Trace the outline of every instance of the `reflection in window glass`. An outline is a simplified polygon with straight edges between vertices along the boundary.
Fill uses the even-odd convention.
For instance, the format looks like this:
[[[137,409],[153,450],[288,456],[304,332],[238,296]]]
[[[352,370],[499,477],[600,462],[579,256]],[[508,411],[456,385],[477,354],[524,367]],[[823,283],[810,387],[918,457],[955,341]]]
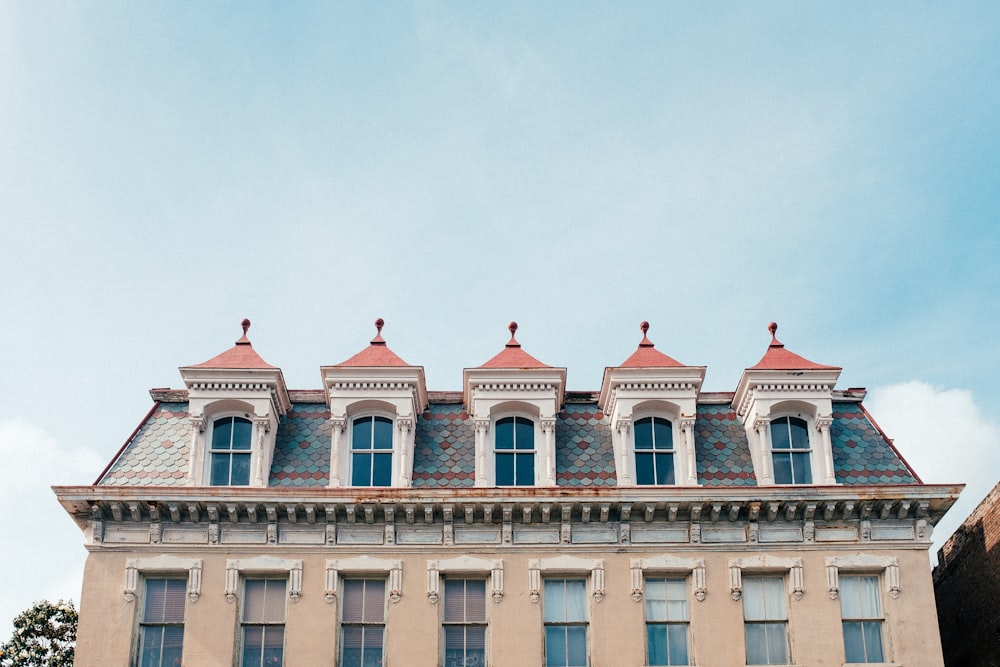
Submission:
[[[232,486],[249,485],[250,475],[252,424],[248,419],[237,417],[226,417],[215,421],[213,425],[210,452],[210,485],[215,486]]]
[[[647,417],[636,421],[633,428],[635,453],[636,483],[640,485],[666,485],[675,483],[675,474],[672,424],[669,420],[657,417]]]
[[[497,421],[495,427],[495,474],[497,486],[532,486],[535,482],[534,422],[524,417],[508,417]]]
[[[370,416],[354,419],[352,427],[352,486],[391,486],[392,468],[393,420],[383,417]]]
[[[770,429],[774,478],[775,484],[811,484],[812,480],[810,459],[811,455],[807,424],[804,420],[794,417],[782,417],[771,422]]]

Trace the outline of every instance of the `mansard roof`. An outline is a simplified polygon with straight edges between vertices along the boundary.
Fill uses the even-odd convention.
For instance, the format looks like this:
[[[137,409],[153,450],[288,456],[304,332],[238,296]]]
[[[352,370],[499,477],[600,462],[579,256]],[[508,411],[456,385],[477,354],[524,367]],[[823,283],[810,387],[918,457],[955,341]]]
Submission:
[[[190,366],[187,368],[210,369],[229,369],[233,370],[254,369],[265,369],[276,370],[278,367],[269,364],[262,359],[253,348],[251,343],[246,334],[251,324],[249,319],[244,319],[241,324],[243,329],[243,335],[238,339],[233,347],[218,355],[204,362]]]
[[[152,393],[157,403],[98,484],[112,486],[185,486],[191,435],[185,390],[157,390]],[[433,392],[426,410],[417,418],[412,483],[414,488],[471,488],[474,483],[475,428],[458,392]],[[831,433],[836,480],[841,485],[894,485],[921,483],[866,413],[861,404],[862,391],[850,390],[834,394]],[[595,393],[571,392],[556,420],[556,486],[568,488],[595,488],[615,486],[616,480],[610,426],[598,406]],[[322,391],[291,391],[292,407],[279,424],[269,482],[270,487],[321,488],[328,484],[330,453],[330,414]],[[730,404],[732,393],[705,393],[698,405],[694,430],[698,480],[703,487],[744,487],[757,485],[745,429]]]
[[[768,327],[772,338],[767,350],[759,362],[747,370],[841,370],[841,367],[818,364],[784,348],[784,344],[776,339],[777,323],[771,322]]]

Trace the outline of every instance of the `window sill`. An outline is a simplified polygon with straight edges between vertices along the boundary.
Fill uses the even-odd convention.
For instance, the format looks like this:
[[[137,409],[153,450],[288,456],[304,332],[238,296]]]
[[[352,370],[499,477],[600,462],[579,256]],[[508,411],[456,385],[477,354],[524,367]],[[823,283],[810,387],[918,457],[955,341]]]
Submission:
[[[842,667],[901,667],[901,663],[887,662],[881,662],[877,663],[844,663]]]

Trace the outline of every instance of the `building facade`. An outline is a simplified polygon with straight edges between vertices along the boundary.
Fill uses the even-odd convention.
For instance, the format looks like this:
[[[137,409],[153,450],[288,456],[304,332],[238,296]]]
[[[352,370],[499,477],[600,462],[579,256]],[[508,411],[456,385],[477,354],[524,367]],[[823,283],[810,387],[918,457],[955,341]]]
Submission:
[[[997,484],[938,551],[938,563],[933,572],[938,614],[946,667],[1000,667],[1000,484]]]
[[[77,667],[117,665],[284,665],[498,667],[557,665],[564,667],[773,664],[824,667],[858,663],[942,667],[928,552],[933,527],[956,499],[961,486],[924,485],[869,416],[861,389],[836,389],[840,368],[810,362],[772,339],[760,361],[744,371],[733,393],[702,392],[705,366],[686,366],[654,348],[643,322],[640,345],[622,364],[606,368],[599,392],[567,391],[567,369],[546,365],[521,348],[512,322],[510,340],[493,359],[464,371],[461,391],[428,391],[422,367],[410,365],[388,349],[379,319],[371,345],[342,363],[321,367],[319,390],[288,390],[281,371],[258,356],[245,332],[234,347],[205,362],[180,368],[184,389],[152,389],[153,407],[91,486],[55,487],[58,499],[85,534],[88,549],[77,648]]]

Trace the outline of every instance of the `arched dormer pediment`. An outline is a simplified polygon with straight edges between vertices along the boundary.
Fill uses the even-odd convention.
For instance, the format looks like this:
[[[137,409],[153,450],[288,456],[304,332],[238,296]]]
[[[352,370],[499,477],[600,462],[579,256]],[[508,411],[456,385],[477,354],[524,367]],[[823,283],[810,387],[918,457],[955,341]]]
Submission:
[[[192,443],[189,464],[188,483],[192,485],[234,485],[267,486],[270,468],[274,452],[275,436],[280,419],[290,410],[291,404],[281,369],[266,362],[255,352],[247,336],[251,321],[242,320],[243,335],[232,348],[203,363],[179,368],[188,393],[188,407],[192,428]],[[232,432],[222,439],[215,426],[227,418],[241,419],[238,427],[230,420],[229,428]],[[230,474],[222,475],[217,471],[223,459],[229,460]]]
[[[830,435],[833,391],[841,371],[840,367],[818,364],[787,350],[776,337],[777,324],[771,322],[768,327],[772,342],[759,362],[743,372],[732,403],[746,430],[758,483],[762,485],[785,484],[818,484],[831,485],[836,483]]]
[[[428,400],[423,367],[410,365],[389,349],[381,335],[384,322],[380,317],[376,322],[377,334],[368,347],[340,364],[320,368],[324,389],[331,414],[331,456],[329,485],[334,487],[356,485],[406,487],[411,483],[415,426],[419,414],[426,408]],[[365,466],[371,466],[367,474],[362,473]],[[370,426],[363,425],[365,420],[371,421]],[[367,437],[367,443],[360,442]]]
[[[615,454],[618,484],[624,486],[667,483],[686,486],[698,485],[693,426],[697,410],[697,399],[707,368],[687,366],[656,350],[647,335],[649,324],[643,321],[640,326],[643,336],[636,351],[619,366],[606,368],[599,398],[599,405],[609,420]],[[670,466],[670,471],[665,475],[660,464]],[[642,451],[648,446],[653,452]]]

